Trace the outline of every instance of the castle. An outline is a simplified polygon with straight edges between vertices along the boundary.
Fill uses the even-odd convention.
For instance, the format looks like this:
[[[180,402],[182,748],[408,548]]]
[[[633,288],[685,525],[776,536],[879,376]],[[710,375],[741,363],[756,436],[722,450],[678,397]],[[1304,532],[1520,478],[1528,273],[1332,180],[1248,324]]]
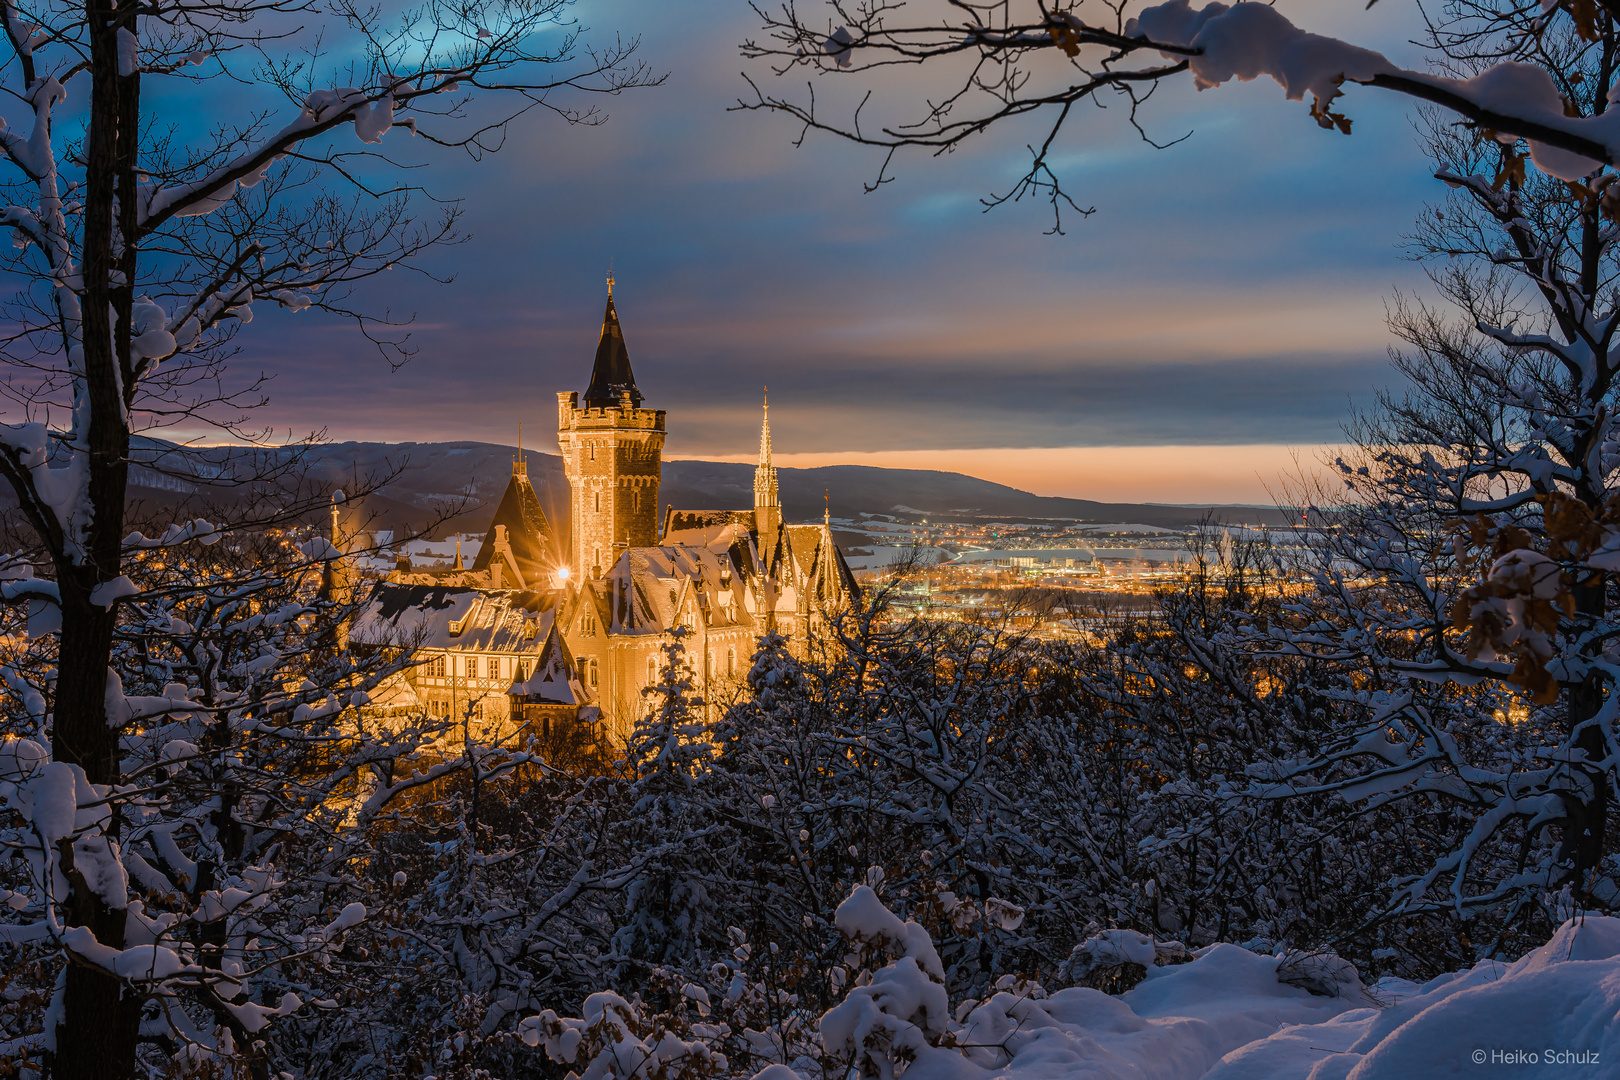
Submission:
[[[492,736],[512,735],[530,726],[549,734],[557,723],[600,721],[608,738],[621,745],[646,710],[645,688],[661,680],[666,646],[679,626],[697,694],[718,708],[740,692],[760,634],[779,632],[801,656],[828,646],[827,620],[859,594],[851,571],[834,542],[830,524],[784,524],[765,403],[751,510],[657,510],[666,413],[642,406],[612,293],[611,276],[600,338],[587,390],[558,393],[558,440],[570,493],[567,541],[558,536],[543,510],[520,454],[472,568],[437,572],[397,572],[376,586],[349,631],[357,643],[414,648],[418,662],[404,678],[372,695],[377,707],[475,719]]]

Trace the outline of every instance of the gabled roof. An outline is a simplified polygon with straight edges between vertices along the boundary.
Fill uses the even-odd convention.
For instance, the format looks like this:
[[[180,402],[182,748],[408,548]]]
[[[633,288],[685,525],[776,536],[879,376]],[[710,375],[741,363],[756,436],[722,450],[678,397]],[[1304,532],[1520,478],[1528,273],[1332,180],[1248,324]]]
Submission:
[[[584,405],[589,408],[618,407],[622,392],[629,391],[634,406],[640,407],[642,396],[636,386],[622,330],[610,291],[605,310],[602,330],[589,385],[584,396]]]
[[[569,705],[584,705],[587,700],[587,694],[578,676],[577,666],[554,621],[548,633],[532,672],[527,680],[513,683],[507,693],[528,703],[549,703]]]
[[[729,527],[710,536],[705,544],[686,543],[627,549],[603,579],[612,613],[612,633],[662,633],[679,622],[681,612],[689,605],[711,614],[723,612],[726,624],[739,625],[748,618],[742,599],[745,565],[739,562],[737,527]]]
[[[812,595],[817,599],[830,599],[829,591],[833,589],[832,582],[837,581],[837,588],[852,598],[860,595],[859,587],[841,551],[831,540],[830,533],[824,525],[785,525],[788,545],[803,581],[814,590]]]
[[[515,471],[502,496],[473,566],[474,572],[487,570],[495,554],[496,528],[504,525],[514,558],[523,577],[523,586],[530,589],[550,587],[552,574],[558,564],[556,538],[526,472]]]

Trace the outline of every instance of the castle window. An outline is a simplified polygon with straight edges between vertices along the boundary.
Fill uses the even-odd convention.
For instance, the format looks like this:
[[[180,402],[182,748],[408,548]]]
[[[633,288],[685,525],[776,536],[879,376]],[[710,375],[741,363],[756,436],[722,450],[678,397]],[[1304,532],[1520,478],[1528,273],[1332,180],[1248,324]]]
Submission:
[[[601,501],[601,493],[597,491],[594,495],[594,510],[600,512],[602,508]]]
[[[650,686],[658,681],[658,672],[656,659],[650,656],[647,661],[647,681]]]
[[[712,679],[713,675],[714,661],[714,652],[711,650],[706,652],[704,666],[704,677],[706,682]]]
[[[424,666],[426,675],[437,677],[444,677],[446,672],[446,659],[443,654],[439,654],[430,659]]]
[[[526,662],[518,662],[515,667],[514,674],[514,681],[519,682],[527,682],[529,671],[528,666]]]
[[[589,685],[593,688],[599,686],[598,661],[593,658],[588,661],[589,675]]]
[[[586,637],[593,636],[597,633],[596,622],[593,616],[588,613],[581,616],[579,622],[579,634]]]
[[[596,451],[595,443],[588,443],[589,455],[589,460],[594,461],[596,457],[595,449]]]
[[[490,656],[488,663],[488,677],[493,680],[497,680],[500,678],[501,658],[497,656]]]
[[[728,676],[734,676],[736,673],[736,652],[734,648],[728,648],[727,653],[727,659],[726,672]]]

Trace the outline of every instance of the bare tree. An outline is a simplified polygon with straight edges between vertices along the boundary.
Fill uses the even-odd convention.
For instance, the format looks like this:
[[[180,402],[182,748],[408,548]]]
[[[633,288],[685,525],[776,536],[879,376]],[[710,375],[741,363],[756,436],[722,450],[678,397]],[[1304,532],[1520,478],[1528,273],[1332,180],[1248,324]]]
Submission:
[[[801,126],[799,142],[810,132],[826,133],[883,151],[882,164],[867,191],[888,183],[895,154],[912,148],[937,155],[957,150],[989,129],[1030,123],[1029,166],[1012,188],[985,197],[986,208],[1032,196],[1049,200],[1059,232],[1064,209],[1090,214],[1067,195],[1051,163],[1081,106],[1121,104],[1142,138],[1157,146],[1141,110],[1160,82],[1189,73],[1200,88],[1270,75],[1293,101],[1311,94],[1310,116],[1323,128],[1350,133],[1353,121],[1335,105],[1345,83],[1371,86],[1441,105],[1476,129],[1514,141],[1525,138],[1539,167],[1571,181],[1619,158],[1620,140],[1593,114],[1565,108],[1566,89],[1545,66],[1539,75],[1505,62],[1541,64],[1541,42],[1549,25],[1571,25],[1585,40],[1596,40],[1600,24],[1620,13],[1617,0],[1569,0],[1553,5],[1471,2],[1472,26],[1444,19],[1435,34],[1456,55],[1468,50],[1495,70],[1421,72],[1402,69],[1375,52],[1298,28],[1270,5],[1213,3],[1196,11],[1184,0],[1148,5],[1115,0],[938,0],[928,3],[864,0],[805,5],[790,3],[753,5],[763,24],[763,36],[742,43],[744,58],[766,62],[774,76],[805,75],[812,78],[802,96],[767,91],[746,73],[753,94],[735,107],[786,114]],[[818,101],[815,78],[845,75],[861,84],[854,107],[831,113]],[[912,102],[892,105],[895,87]]]
[[[117,853],[129,823],[113,794],[128,779],[121,740],[131,716],[110,670],[126,609],[147,601],[130,552],[217,539],[220,523],[179,524],[155,543],[124,533],[129,468],[142,457],[137,434],[182,423],[214,425],[227,435],[243,435],[260,387],[231,383],[226,364],[256,302],[350,316],[396,362],[409,355],[409,340],[350,302],[356,285],[457,238],[455,206],[440,204],[426,217],[413,210],[408,184],[373,189],[363,178],[395,166],[379,147],[388,134],[479,155],[498,148],[509,121],[537,107],[579,124],[601,119],[578,98],[654,82],[623,41],[598,51],[583,47],[566,0],[516,3],[429,2],[399,15],[341,0],[327,9],[303,0],[142,5],[45,1],[29,9],[7,3],[3,14],[9,54],[1,74],[8,97],[31,115],[31,130],[0,132],[8,170],[3,217],[15,240],[6,268],[19,289],[1,351],[11,422],[0,427],[0,468],[33,534],[45,580],[13,580],[4,598],[59,610],[59,639],[38,730],[49,737],[48,761],[13,756],[6,780],[21,785],[63,784],[82,810],[67,826],[24,813],[39,840],[38,921],[5,930],[11,941],[48,937],[62,948],[67,970],[50,1015],[54,1076],[124,1076],[132,1072],[142,994],[159,976],[130,961],[128,903]],[[239,101],[236,115],[193,137],[183,109],[222,98]],[[154,85],[187,100],[176,113]]]

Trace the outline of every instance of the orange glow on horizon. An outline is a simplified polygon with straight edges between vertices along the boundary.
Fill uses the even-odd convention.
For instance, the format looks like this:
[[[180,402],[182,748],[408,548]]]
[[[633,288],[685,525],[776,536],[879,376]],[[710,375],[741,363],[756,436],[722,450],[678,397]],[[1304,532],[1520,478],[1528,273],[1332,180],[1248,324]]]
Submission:
[[[1336,448],[1254,444],[1248,445],[1122,446],[1037,448],[994,448],[774,454],[777,467],[814,468],[835,465],[850,465],[957,472],[1038,494],[1108,502],[1223,503],[1270,506],[1286,478],[1315,471],[1322,453],[1332,454]],[[752,463],[753,457],[704,455],[702,459]]]

